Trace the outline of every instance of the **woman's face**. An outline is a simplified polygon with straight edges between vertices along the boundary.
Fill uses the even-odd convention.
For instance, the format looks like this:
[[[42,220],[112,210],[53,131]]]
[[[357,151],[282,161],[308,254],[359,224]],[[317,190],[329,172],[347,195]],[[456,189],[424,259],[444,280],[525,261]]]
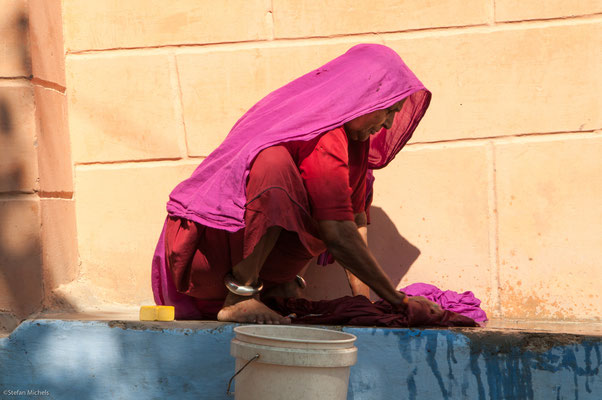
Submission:
[[[403,99],[386,109],[374,111],[356,118],[344,124],[344,128],[347,135],[350,140],[360,141],[364,141],[368,140],[370,136],[378,132],[383,128],[390,129],[393,123],[396,113],[400,111],[406,99]]]

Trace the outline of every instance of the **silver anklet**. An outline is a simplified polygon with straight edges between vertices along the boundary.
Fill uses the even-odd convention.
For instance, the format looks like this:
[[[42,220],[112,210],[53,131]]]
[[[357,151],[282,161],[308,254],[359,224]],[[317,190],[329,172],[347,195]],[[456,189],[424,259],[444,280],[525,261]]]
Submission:
[[[231,272],[230,272],[225,275],[224,279],[224,283],[227,289],[231,292],[237,295],[250,297],[260,292],[263,288],[263,283],[258,279],[257,285],[254,286],[250,285],[240,285],[236,282],[234,277]]]
[[[307,286],[306,282],[304,278],[298,275],[296,275],[295,280],[298,285],[301,289],[305,289]]]

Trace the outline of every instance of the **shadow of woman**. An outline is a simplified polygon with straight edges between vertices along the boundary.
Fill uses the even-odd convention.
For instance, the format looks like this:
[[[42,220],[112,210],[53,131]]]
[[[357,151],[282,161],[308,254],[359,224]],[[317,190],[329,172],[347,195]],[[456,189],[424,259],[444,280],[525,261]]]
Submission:
[[[370,212],[371,222],[368,228],[368,241],[369,247],[377,260],[390,278],[394,285],[398,285],[420,254],[420,250],[401,235],[393,222],[381,208],[372,205]],[[303,293],[303,297],[313,300],[333,299],[352,294],[342,267],[337,263],[326,266],[317,265],[315,260],[310,263],[303,275],[307,282],[307,287]],[[371,292],[371,297],[374,301],[379,297]]]

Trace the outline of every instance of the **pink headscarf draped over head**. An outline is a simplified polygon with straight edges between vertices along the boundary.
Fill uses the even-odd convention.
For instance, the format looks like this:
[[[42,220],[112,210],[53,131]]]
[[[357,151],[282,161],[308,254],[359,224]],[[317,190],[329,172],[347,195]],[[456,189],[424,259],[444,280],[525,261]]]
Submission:
[[[397,115],[391,129],[383,129],[370,138],[369,169],[377,169],[386,166],[408,141],[429,105],[431,94],[414,75],[395,52],[386,46],[371,44],[356,45],[338,58],[274,91],[261,100],[239,119],[222,144],[205,159],[189,178],[178,185],[171,193],[167,208],[170,215],[186,218],[206,226],[234,232],[244,227],[245,191],[246,180],[252,162],[261,150],[288,141],[308,141],[355,118],[373,111],[389,107],[407,97],[402,109]]]

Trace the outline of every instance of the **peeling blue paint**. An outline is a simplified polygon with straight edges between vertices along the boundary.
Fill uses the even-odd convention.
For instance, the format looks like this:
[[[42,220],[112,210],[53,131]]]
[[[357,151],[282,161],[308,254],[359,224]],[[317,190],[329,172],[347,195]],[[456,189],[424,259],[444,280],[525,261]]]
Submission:
[[[230,341],[233,337],[232,324],[190,324],[174,328],[169,324],[157,323],[39,320],[25,322],[7,338],[0,339],[0,394],[7,390],[48,390],[48,399],[124,399],[137,398],[226,399],[225,388],[234,368],[234,360],[229,354]],[[358,362],[351,370],[348,400],[371,399],[600,399],[602,391],[601,337],[465,330],[357,328],[343,327],[343,331],[357,335]]]
[[[354,399],[446,399],[555,399],[600,399],[602,391],[601,364],[599,355],[602,337],[581,337],[559,334],[500,332],[490,332],[486,335],[464,334],[477,331],[442,330],[420,330],[418,335],[414,330],[375,330],[367,336],[364,329],[348,328],[343,330],[358,335],[359,359],[358,364],[352,368],[350,386]],[[374,386],[371,392],[366,392],[357,382],[361,382],[366,370],[380,369],[387,386]],[[369,359],[365,359],[363,349],[369,352]],[[393,349],[398,349],[398,354],[393,353]]]

